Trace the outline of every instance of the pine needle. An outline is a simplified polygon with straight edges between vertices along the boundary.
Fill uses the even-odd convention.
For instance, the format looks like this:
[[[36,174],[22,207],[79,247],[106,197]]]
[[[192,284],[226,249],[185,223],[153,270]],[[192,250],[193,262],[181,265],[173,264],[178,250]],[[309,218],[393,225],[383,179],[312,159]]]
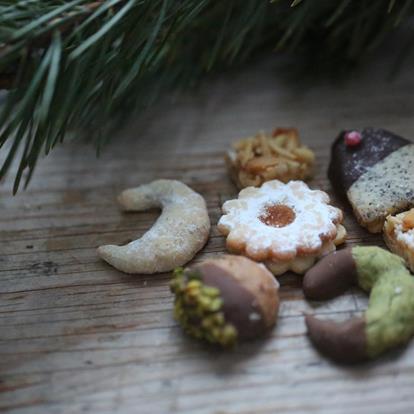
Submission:
[[[80,137],[86,137],[100,151],[118,127],[124,123],[132,112],[141,110],[154,102],[165,92],[194,85],[205,75],[231,66],[236,67],[259,51],[271,52],[277,46],[280,50],[313,48],[322,61],[330,56],[356,61],[367,52],[379,47],[390,32],[414,15],[413,0],[343,0],[339,2],[322,0],[247,0],[243,1],[191,0],[0,0],[0,87],[10,88],[5,102],[0,109],[0,148],[6,152],[0,171],[0,180],[10,170],[14,159],[18,160],[13,192],[17,191],[22,181],[27,185],[32,177],[40,155],[47,154],[73,131]]]

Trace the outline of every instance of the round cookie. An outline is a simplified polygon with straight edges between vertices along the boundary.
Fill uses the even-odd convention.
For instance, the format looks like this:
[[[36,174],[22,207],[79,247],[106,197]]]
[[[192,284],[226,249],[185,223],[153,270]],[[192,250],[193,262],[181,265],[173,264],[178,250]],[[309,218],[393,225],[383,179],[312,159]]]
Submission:
[[[217,258],[206,260],[187,269],[176,269],[170,285],[175,296],[174,315],[189,335],[225,347],[229,347],[239,341],[253,339],[269,331],[275,324],[279,308],[278,283],[269,271],[261,264],[256,263],[242,256],[223,255]]]
[[[359,223],[373,233],[381,232],[387,215],[402,211],[414,205],[414,148],[414,144],[408,140],[383,129],[366,128],[360,131],[349,130],[341,132],[333,144],[331,152],[331,159],[328,171],[328,175],[334,189],[341,196],[348,199]]]
[[[317,190],[312,190],[302,181],[291,181],[286,185],[276,179],[263,184],[260,188],[248,187],[240,192],[238,199],[225,202],[222,208],[224,214],[218,222],[218,229],[223,235],[227,236],[226,245],[230,252],[242,254],[256,261],[263,261],[275,275],[281,274],[289,270],[299,273],[306,271],[318,257],[336,249],[336,245],[344,241],[347,232],[341,224],[343,217],[341,210],[328,204],[329,196],[324,192]]]
[[[366,247],[355,247],[339,251],[325,257],[306,273],[303,282],[304,295],[309,299],[320,300],[330,299],[340,294],[353,284],[357,284],[364,290],[371,293],[368,308],[362,317],[355,317],[345,322],[339,323],[319,319],[310,315],[306,315],[306,323],[310,339],[316,348],[322,353],[336,361],[344,363],[352,363],[374,358],[391,348],[404,344],[414,335],[414,278],[404,265],[404,261],[398,256],[378,247],[370,246]]]
[[[255,136],[246,138],[238,141],[233,144],[233,150],[228,151],[225,158],[228,169],[231,177],[239,189],[251,186],[259,186],[265,182],[276,179],[286,183],[291,180],[304,180],[311,177],[315,158],[314,152],[300,142],[298,131],[294,128],[276,128],[271,135],[260,131]]]

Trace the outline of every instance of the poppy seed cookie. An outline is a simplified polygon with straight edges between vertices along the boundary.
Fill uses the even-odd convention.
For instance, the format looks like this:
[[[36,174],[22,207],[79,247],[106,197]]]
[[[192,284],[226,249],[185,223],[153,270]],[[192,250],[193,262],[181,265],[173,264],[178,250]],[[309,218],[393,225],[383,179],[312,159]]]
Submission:
[[[343,131],[332,145],[331,159],[328,174],[330,180],[335,190],[341,195],[346,197],[352,206],[355,215],[359,223],[373,233],[381,232],[386,216],[401,211],[405,210],[414,205],[414,144],[408,140],[383,129],[366,128],[360,132],[361,139],[358,145],[347,145],[346,138],[350,131]]]

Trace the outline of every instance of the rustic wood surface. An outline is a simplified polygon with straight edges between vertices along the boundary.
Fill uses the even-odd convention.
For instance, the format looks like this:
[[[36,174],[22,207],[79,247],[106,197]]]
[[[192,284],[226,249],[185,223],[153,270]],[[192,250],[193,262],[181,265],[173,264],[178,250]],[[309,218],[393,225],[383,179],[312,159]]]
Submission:
[[[127,128],[108,148],[100,159],[95,158],[93,150],[80,144],[67,144],[42,161],[29,189],[12,198],[9,179],[0,188],[0,410],[15,413],[294,413],[414,413],[414,343],[371,363],[353,367],[336,366],[317,354],[306,337],[303,313],[308,310],[337,320],[361,313],[367,305],[366,296],[356,289],[327,303],[308,303],[301,292],[301,278],[292,274],[281,277],[281,311],[277,326],[268,338],[240,346],[232,352],[221,352],[186,337],[172,318],[172,298],[168,288],[169,274],[129,276],[122,274],[98,259],[95,249],[100,244],[125,242],[143,234],[157,218],[157,211],[121,215],[114,200],[120,190],[159,178],[181,179],[206,198],[213,227],[209,242],[195,260],[203,259],[224,251],[224,241],[215,228],[223,201],[237,195],[225,171],[223,152],[233,139],[276,126],[297,126],[304,142],[317,152],[317,173],[309,185],[332,192],[326,174],[330,144],[340,129],[350,127],[381,126],[408,137],[414,137],[414,79],[409,65],[392,83],[385,81],[388,65],[377,61],[344,83],[315,80],[293,81],[274,61],[265,61],[210,82],[193,95],[168,100]],[[348,244],[382,244],[381,238],[367,233],[358,226],[347,208],[345,225],[349,232]]]

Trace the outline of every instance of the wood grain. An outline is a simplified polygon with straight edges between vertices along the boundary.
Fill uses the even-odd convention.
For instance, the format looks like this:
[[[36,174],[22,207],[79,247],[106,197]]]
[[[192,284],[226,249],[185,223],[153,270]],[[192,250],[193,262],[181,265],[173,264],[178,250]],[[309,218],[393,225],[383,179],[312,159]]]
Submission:
[[[316,353],[305,335],[303,312],[314,312],[338,319],[361,313],[367,306],[367,297],[356,289],[334,300],[324,303],[309,303],[303,299],[300,277],[290,274],[281,277],[281,310],[277,327],[266,339],[242,345],[232,352],[219,351],[185,337],[172,317],[172,298],[168,288],[169,274],[128,276],[121,274],[98,259],[95,250],[101,244],[126,242],[143,234],[159,216],[156,211],[134,214],[120,214],[114,200],[120,190],[159,178],[172,178],[184,181],[205,197],[213,226],[209,242],[195,261],[224,252],[224,241],[216,229],[222,202],[238,194],[226,174],[222,156],[231,141],[263,129],[269,130],[276,126],[297,126],[304,142],[317,151],[317,174],[309,184],[332,193],[326,174],[330,144],[341,128],[375,126],[387,128],[407,137],[414,137],[414,80],[408,68],[392,83],[385,81],[387,67],[380,60],[343,83],[314,80],[292,81],[279,65],[268,59],[242,71],[226,75],[205,85],[193,95],[170,98],[124,130],[97,160],[91,148],[74,143],[66,145],[41,162],[30,188],[14,197],[10,195],[11,179],[0,186],[0,410],[12,413],[291,413],[414,413],[414,343],[369,364],[348,368],[335,366]],[[381,238],[367,233],[357,225],[347,207],[345,225],[349,232],[348,244],[383,244]]]

